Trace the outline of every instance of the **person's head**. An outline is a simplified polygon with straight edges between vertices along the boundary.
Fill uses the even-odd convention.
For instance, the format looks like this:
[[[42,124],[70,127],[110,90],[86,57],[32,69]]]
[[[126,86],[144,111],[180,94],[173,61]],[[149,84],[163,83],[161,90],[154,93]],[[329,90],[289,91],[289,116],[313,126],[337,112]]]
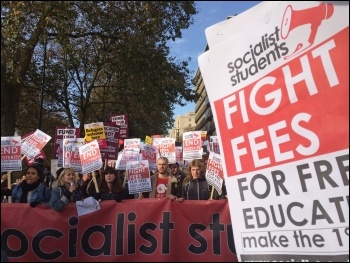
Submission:
[[[62,166],[61,168],[59,168],[56,172],[56,178],[57,180],[64,169]]]
[[[168,169],[168,159],[165,157],[160,157],[157,161],[157,169],[159,174],[166,174]]]
[[[74,169],[70,168],[64,168],[58,178],[58,186],[62,186],[74,182],[76,186],[77,185],[77,181],[78,177],[77,177],[75,172]]]
[[[178,175],[179,171],[179,165],[176,161],[176,163],[170,164],[169,165],[170,170],[172,175]]]
[[[44,158],[43,160],[40,156],[39,158],[35,159],[34,163],[41,167],[44,171],[45,169]]]
[[[8,176],[7,172],[3,172],[5,173],[2,173],[1,181],[7,181]]]
[[[112,183],[117,177],[117,172],[114,168],[110,167],[108,167],[104,170],[103,175],[104,175],[102,179],[103,180],[104,180],[108,183]]]
[[[122,185],[121,180],[119,175],[118,177],[118,173],[114,168],[110,167],[107,167],[102,173],[102,175],[100,183],[100,188],[101,190],[106,189],[110,189],[112,193],[120,192],[122,189]]]
[[[34,164],[29,165],[26,172],[25,176],[25,180],[27,184],[32,184],[38,181],[41,182],[42,182],[44,178],[43,169],[38,165],[34,163]]]
[[[190,162],[188,168],[188,175],[190,175],[193,179],[197,179],[197,178],[201,177],[202,168],[203,166],[202,162],[199,160],[195,159]]]

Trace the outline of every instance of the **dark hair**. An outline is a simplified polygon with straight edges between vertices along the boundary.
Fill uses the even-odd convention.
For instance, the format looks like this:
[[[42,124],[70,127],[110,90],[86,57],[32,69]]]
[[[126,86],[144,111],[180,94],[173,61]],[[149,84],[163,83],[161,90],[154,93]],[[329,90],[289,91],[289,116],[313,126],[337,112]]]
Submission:
[[[64,169],[62,166],[61,168],[59,168],[56,172],[56,179],[58,179],[58,178]]]
[[[179,163],[177,162],[175,163],[169,164],[169,166],[176,165],[178,169],[179,167]]]
[[[122,183],[119,175],[118,174],[117,169],[116,171],[113,167],[109,167],[109,165],[102,173],[101,179],[99,183],[99,188],[100,190],[109,191],[105,177],[106,174],[110,173],[115,175],[115,179],[112,183],[112,193],[118,193],[122,191]]]
[[[30,165],[29,165],[27,169],[27,172],[29,168],[33,168],[33,169],[37,170],[38,175],[40,183],[41,182],[44,180],[44,172],[41,166],[35,163],[34,163]]]
[[[103,171],[103,175],[107,174],[108,173],[112,173],[116,175],[118,175],[117,169],[116,171],[113,167],[107,166],[105,170]]]

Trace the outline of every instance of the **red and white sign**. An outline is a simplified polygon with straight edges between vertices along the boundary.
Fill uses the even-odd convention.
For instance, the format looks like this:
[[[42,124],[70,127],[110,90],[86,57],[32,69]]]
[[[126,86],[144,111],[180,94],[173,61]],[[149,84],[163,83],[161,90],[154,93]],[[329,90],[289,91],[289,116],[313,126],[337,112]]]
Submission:
[[[66,138],[76,138],[80,137],[80,128],[61,127],[56,127],[55,129],[54,150],[54,154],[56,159],[59,159],[59,155],[62,154],[62,150],[60,147],[61,143],[61,139],[62,140]]]
[[[21,148],[21,137],[19,136],[13,136],[11,137],[1,137],[1,172],[6,171],[21,171],[22,169]]]
[[[144,145],[143,149],[142,150],[142,158],[143,160],[147,160],[149,164],[149,166],[151,170],[155,170],[156,168],[156,164],[157,148],[154,146],[148,145]]]
[[[63,167],[66,168],[71,168],[75,170],[77,172],[81,172],[82,170],[82,166],[80,157],[79,148],[79,147],[83,146],[85,141],[84,138],[67,138],[63,139]]]
[[[142,160],[140,161],[136,161],[128,162],[126,168],[126,169],[128,184],[129,193],[131,194],[135,194],[145,192],[150,192],[152,189],[150,177],[150,171],[149,167],[148,162],[147,160]]]
[[[22,154],[30,158],[34,159],[36,155],[40,154],[40,150],[44,147],[51,138],[52,137],[43,132],[38,129],[30,136],[29,136],[24,140],[22,142],[21,150]]]
[[[182,146],[176,146],[175,149],[176,158],[176,162],[181,166],[183,166],[183,155]]]
[[[347,202],[349,191],[349,23],[349,4],[330,3],[311,1],[293,2],[262,3],[263,8],[252,8],[244,20],[237,18],[241,23],[237,24],[235,17],[212,27],[210,37],[214,38],[215,33],[232,31],[231,36],[210,46],[210,50],[199,56],[199,64],[211,106],[218,135],[225,179],[235,237],[235,243],[240,261],[264,260],[269,261],[336,261],[340,255],[349,255],[349,239],[347,235],[349,224],[349,207]],[[244,31],[238,28],[244,24]]]
[[[33,158],[31,158],[25,157],[25,158],[27,165],[31,165],[31,164],[35,163],[35,161],[39,158],[43,159],[44,160],[46,159],[46,155],[44,151],[42,150],[40,150],[40,153]]]
[[[26,203],[13,203],[1,204],[1,213],[2,249],[7,252],[10,262],[101,262],[102,257],[105,262],[227,262],[236,262],[235,247],[232,236],[232,228],[227,200],[217,200],[213,202],[201,200],[179,203],[166,198],[146,198],[142,200],[130,199],[117,203],[113,199],[100,202],[101,210],[78,217],[76,203],[68,203],[62,211],[58,212],[45,205],[39,205],[34,209]],[[72,221],[76,223],[73,227]]]
[[[206,168],[206,172],[205,176],[208,183],[214,187],[218,193],[221,193],[224,175],[223,177],[223,171],[221,161],[221,157],[220,155],[210,151]]]
[[[139,149],[135,148],[130,148],[128,149],[123,149],[122,153],[118,155],[118,157],[116,165],[116,169],[119,170],[126,170],[127,163],[133,161],[139,161],[140,159]]]
[[[159,159],[161,157],[166,157],[168,160],[169,164],[174,163],[176,162],[175,143],[175,138],[159,138],[157,141],[157,157],[155,158]]]
[[[220,147],[219,145],[218,136],[211,136],[210,139],[209,146],[209,150],[210,152],[214,152],[218,154],[220,154]]]
[[[202,138],[201,140],[202,132],[200,131],[189,131],[191,132],[187,132],[183,133],[183,160],[187,160],[190,161],[194,159],[202,159],[203,152],[202,145]]]
[[[131,139],[125,139],[124,142],[124,149],[138,149],[140,152],[141,144],[141,139],[139,138],[133,138]]]
[[[85,174],[90,173],[99,169],[102,168],[103,165],[100,153],[99,146],[98,142],[95,140],[91,142],[86,144],[79,147],[79,151],[82,168],[82,174]]]

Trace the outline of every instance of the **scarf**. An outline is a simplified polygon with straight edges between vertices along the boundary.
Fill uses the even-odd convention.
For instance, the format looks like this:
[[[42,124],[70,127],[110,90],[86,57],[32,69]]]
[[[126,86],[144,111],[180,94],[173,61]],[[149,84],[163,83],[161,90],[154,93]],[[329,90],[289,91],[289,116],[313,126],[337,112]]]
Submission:
[[[22,188],[22,194],[20,199],[20,203],[26,203],[28,202],[27,198],[28,194],[28,192],[34,190],[38,188],[41,182],[39,181],[37,181],[31,184],[27,184],[27,182],[25,180],[20,183],[20,187]]]

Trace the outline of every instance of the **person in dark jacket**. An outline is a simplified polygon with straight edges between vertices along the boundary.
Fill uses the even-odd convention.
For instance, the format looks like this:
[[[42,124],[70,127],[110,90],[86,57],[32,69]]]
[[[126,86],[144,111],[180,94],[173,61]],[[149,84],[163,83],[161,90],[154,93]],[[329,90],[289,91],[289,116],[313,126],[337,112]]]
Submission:
[[[47,203],[50,199],[51,194],[51,190],[43,184],[44,176],[42,168],[36,164],[31,164],[27,169],[25,176],[25,180],[20,183],[13,189],[11,194],[13,203],[29,203],[33,207],[41,203]]]
[[[83,199],[83,195],[81,189],[79,188],[77,183],[79,178],[78,176],[72,168],[64,168],[57,180],[57,187],[52,190],[50,201],[49,200],[48,204],[51,208],[56,211],[62,211],[65,206],[69,203],[74,203]]]
[[[177,201],[182,202],[185,200],[210,200],[210,194],[211,188],[207,182],[202,172],[203,166],[202,162],[199,160],[192,160],[189,164],[186,178],[183,180],[182,189],[182,197],[177,199]]]
[[[119,176],[122,183],[122,186],[124,190],[124,195],[125,195],[124,199],[135,199],[135,194],[130,194],[129,191],[128,182],[127,177],[126,170],[119,170]]]
[[[101,179],[99,183],[99,193],[94,193],[93,195],[96,200],[102,200],[100,201],[109,200],[114,200],[118,202],[121,202],[124,198],[125,200],[125,190],[122,186],[122,183],[120,177],[115,169],[111,167],[107,167],[102,173]]]
[[[172,183],[171,194],[177,197],[178,198],[182,197],[182,183],[184,179],[186,176],[186,174],[180,170],[179,165],[177,162],[176,163],[170,164],[169,165],[170,170],[171,174],[175,177],[177,181],[174,183]]]

